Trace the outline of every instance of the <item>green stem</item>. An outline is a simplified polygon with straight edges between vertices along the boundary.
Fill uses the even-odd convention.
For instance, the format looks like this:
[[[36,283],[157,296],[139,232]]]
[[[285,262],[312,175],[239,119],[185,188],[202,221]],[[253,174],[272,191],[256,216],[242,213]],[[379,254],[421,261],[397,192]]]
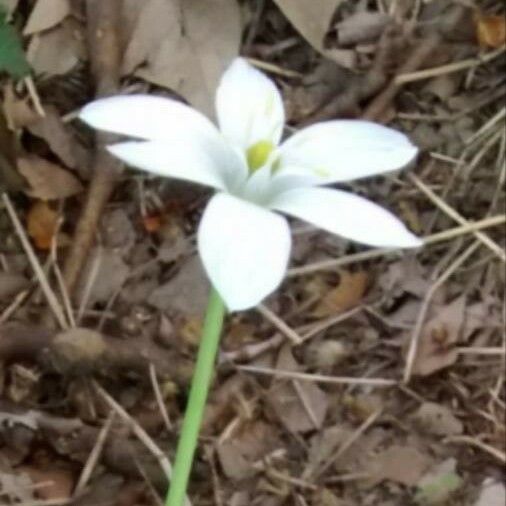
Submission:
[[[202,338],[199,349],[189,397],[176,454],[169,491],[165,506],[183,506],[195,451],[197,446],[199,433],[208,394],[214,371],[215,361],[225,314],[225,306],[219,294],[213,288],[209,298],[203,330]]]

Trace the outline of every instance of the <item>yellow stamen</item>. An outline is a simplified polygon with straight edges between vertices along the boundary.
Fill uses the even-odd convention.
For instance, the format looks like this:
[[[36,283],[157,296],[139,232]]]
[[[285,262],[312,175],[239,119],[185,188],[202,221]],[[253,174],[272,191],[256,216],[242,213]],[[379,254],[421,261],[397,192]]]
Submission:
[[[263,166],[267,161],[270,155],[275,147],[273,143],[266,140],[262,140],[257,142],[248,148],[246,152],[247,161],[249,166],[250,172],[254,172]]]

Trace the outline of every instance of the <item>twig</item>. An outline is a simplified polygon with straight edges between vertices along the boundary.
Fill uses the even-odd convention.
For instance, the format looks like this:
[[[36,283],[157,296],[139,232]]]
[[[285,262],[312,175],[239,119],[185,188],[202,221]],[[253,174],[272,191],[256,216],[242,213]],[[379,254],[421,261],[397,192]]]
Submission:
[[[285,336],[291,341],[293,345],[300,345],[303,341],[300,335],[288,325],[279,317],[266,306],[261,303],[255,308]]]
[[[115,417],[115,412],[111,411],[109,416],[100,431],[93,447],[83,468],[77,484],[74,490],[73,497],[76,498],[84,489],[99,459],[105,444],[108,435]]]
[[[475,58],[471,58],[456,62],[415,72],[402,72],[397,75],[394,80],[395,84],[400,85],[437,76],[456,72],[473,68],[487,63],[498,57],[506,50],[503,47]]]
[[[313,374],[262,367],[244,365],[240,365],[235,367],[241,371],[264,375],[273,376],[279,378],[284,378],[316,382],[320,383],[335,384],[364,385],[370,386],[385,387],[393,386],[397,384],[396,380],[380,378],[365,378],[343,377],[330,376],[318,374]]]
[[[172,424],[169,417],[167,410],[160,388],[156,374],[156,369],[153,363],[149,363],[149,373],[151,382],[159,408],[162,418],[164,421],[167,431],[172,432]]]
[[[107,134],[98,133],[96,137],[97,149],[93,169],[93,173],[85,204],[78,222],[64,269],[64,277],[69,294],[72,295],[94,239],[96,229],[104,208],[113,190],[120,173],[121,164],[114,159],[102,148],[111,141],[112,137]],[[121,6],[121,0],[110,0],[105,2],[101,0],[87,0],[88,36],[88,45],[91,62],[96,84],[96,94],[99,98],[116,92],[119,86],[120,66],[121,62],[119,33]]]
[[[3,193],[2,197],[5,207],[30,263],[48,303],[58,323],[62,329],[67,329],[68,325],[62,308],[48,281],[45,273],[32,247],[15,211],[11,201],[7,193]]]
[[[480,245],[480,241],[475,241],[459,256],[433,284],[426,293],[412,334],[406,359],[406,363],[402,382],[407,383],[410,381],[413,367],[415,362],[418,349],[418,345],[425,320],[432,298],[437,291],[450,277],[474,252]]]
[[[443,200],[439,197],[413,173],[409,173],[408,177],[419,190],[423,193],[437,206],[445,213],[461,225],[467,225],[470,223]],[[504,262],[506,262],[506,252],[497,244],[481,231],[474,231],[473,235],[485,245],[497,256]]]
[[[94,382],[93,385],[96,391],[109,407],[115,411],[119,416],[131,429],[136,436],[146,447],[158,461],[166,476],[171,477],[172,473],[172,467],[168,459],[164,453],[156,444],[146,431],[128,414],[124,408],[115,401],[99,384]],[[186,497],[185,506],[191,506],[191,502]]]
[[[459,444],[468,444],[475,447],[480,449],[487,453],[496,459],[503,464],[506,464],[506,454],[503,452],[477,439],[473,438],[469,436],[451,436],[443,440],[443,443],[448,444],[456,443]]]
[[[339,267],[362,261],[380,257],[389,254],[400,254],[403,250],[393,249],[382,249],[370,250],[353,254],[335,259],[324,260],[303,266],[289,269],[287,275],[289,277],[304,275],[323,270],[333,270]],[[505,224],[506,222],[506,216],[502,215],[497,215],[472,223],[453,228],[426,236],[422,238],[425,246],[453,239],[453,238],[480,230]]]

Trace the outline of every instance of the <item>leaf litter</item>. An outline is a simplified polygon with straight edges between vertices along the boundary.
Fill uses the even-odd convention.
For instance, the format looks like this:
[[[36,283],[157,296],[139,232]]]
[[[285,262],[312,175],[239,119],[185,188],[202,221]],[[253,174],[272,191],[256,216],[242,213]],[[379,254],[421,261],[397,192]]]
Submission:
[[[290,278],[268,302],[274,313],[306,340],[300,345],[292,346],[255,310],[228,320],[223,354],[206,420],[203,444],[211,444],[216,463],[201,452],[192,479],[194,505],[204,505],[211,496],[233,506],[258,505],[386,506],[423,505],[495,506],[505,502],[499,460],[505,455],[503,347],[501,306],[504,299],[504,265],[481,246],[432,298],[422,325],[411,383],[401,384],[405,363],[403,355],[432,284],[474,238],[469,231],[429,245],[416,255],[384,254],[352,260],[365,251],[338,239],[330,241],[314,231],[296,236],[295,267],[340,259],[344,265]],[[97,379],[151,435],[164,453],[173,448],[173,434],[168,439],[161,407],[177,426],[181,418],[208,288],[194,250],[194,230],[207,193],[127,172],[104,207],[78,288],[71,296],[80,327],[63,333],[52,330],[40,289],[41,278],[34,276],[9,217],[0,205],[0,324],[1,448],[0,500],[10,504],[63,497],[84,506],[121,496],[125,504],[151,505],[153,486],[162,496],[165,479],[145,448],[120,421],[112,424],[99,462],[81,499],[72,498],[72,487],[109,414],[89,383]],[[145,92],[179,97],[213,116],[213,91],[224,67],[239,52],[268,69],[281,87],[292,129],[319,120],[362,116],[381,100],[382,120],[409,134],[424,150],[414,170],[420,179],[468,222],[477,222],[502,214],[504,143],[496,116],[503,95],[502,58],[482,59],[503,44],[502,6],[491,1],[475,12],[462,2],[362,2],[320,0],[318,8],[306,2],[200,2],[118,0],[122,7],[122,92]],[[8,33],[16,35],[17,59],[22,46],[32,66],[34,89],[3,76],[1,83],[5,135],[1,129],[0,186],[17,191],[11,197],[49,282],[63,306],[66,302],[57,277],[92,174],[91,161],[96,155],[89,132],[73,121],[76,110],[90,99],[94,83],[86,63],[90,59],[85,34],[91,19],[79,1],[40,0],[21,3],[1,1],[10,12]],[[460,225],[400,174],[384,182],[355,183],[352,187],[402,214],[417,233],[431,237]],[[437,32],[438,51],[409,72],[402,66]],[[383,93],[396,77],[412,72],[416,80],[398,87],[385,103]],[[398,386],[382,387],[354,383],[354,378],[398,380]],[[274,371],[272,377],[236,370],[239,361]],[[162,393],[162,407],[149,382],[149,363],[154,364]],[[277,370],[308,374],[314,381],[274,377]],[[455,73],[444,66],[477,58],[475,64]],[[499,227],[483,230],[491,240],[503,245]],[[318,375],[352,381],[344,384],[318,383]],[[33,486],[47,480],[55,482],[59,491]],[[425,69],[436,73],[419,78],[415,72]],[[22,59],[14,64],[27,69]]]

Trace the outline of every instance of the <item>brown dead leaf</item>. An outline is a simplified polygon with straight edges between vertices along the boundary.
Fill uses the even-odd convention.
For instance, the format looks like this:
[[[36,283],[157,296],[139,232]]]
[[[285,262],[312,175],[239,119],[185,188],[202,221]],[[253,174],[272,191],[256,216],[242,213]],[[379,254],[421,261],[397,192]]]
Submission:
[[[130,13],[137,18],[126,23],[135,27],[126,48],[123,64],[123,75],[132,73],[148,81],[175,91],[180,94],[194,106],[210,116],[214,116],[214,94],[221,75],[232,59],[237,56],[241,37],[241,27],[239,7],[236,0],[211,0],[204,2],[197,0],[147,0],[142,9],[135,9]]]
[[[392,445],[387,449],[371,461],[369,472],[372,483],[378,483],[384,480],[392,481],[398,483],[408,486],[413,486],[417,484],[425,471],[429,468],[431,461],[429,456],[421,452],[418,448],[411,446]]]
[[[14,130],[15,129],[21,128],[40,119],[39,114],[31,107],[29,97],[19,98],[16,95],[13,88],[12,83],[7,83],[3,88],[3,108],[10,128]]]
[[[503,15],[478,15],[476,18],[476,31],[478,42],[481,47],[498,48],[506,43],[506,17]]]
[[[39,467],[29,466],[21,466],[22,471],[27,474],[35,485],[40,485],[37,489],[37,494],[39,498],[45,500],[70,499],[74,485],[74,479],[71,472],[65,469],[54,469],[49,468],[43,469]]]
[[[199,258],[196,256],[184,263],[179,272],[172,278],[152,292],[148,299],[148,303],[162,311],[172,310],[181,313],[187,317],[194,316],[201,317],[205,311],[209,290],[209,284],[205,275]]]
[[[83,26],[75,19],[69,17],[60,24],[32,38],[28,46],[27,53],[27,58],[35,73],[47,76],[63,75],[73,69],[79,62],[87,60],[87,53],[85,43],[85,38]]]
[[[361,43],[371,42],[378,39],[385,29],[393,20],[389,15],[381,12],[361,11],[347,17],[336,25],[339,44],[343,46]]]
[[[431,402],[425,402],[420,406],[416,412],[411,415],[411,420],[416,424],[419,429],[425,433],[437,436],[447,436],[463,434],[463,423],[454,415],[450,409],[443,405]]]
[[[63,123],[56,109],[48,105],[45,109],[46,116],[38,121],[28,126],[30,133],[42,139],[46,142],[53,153],[62,161],[65,166],[76,170],[81,174],[87,174],[89,165],[89,154],[79,142],[67,124]]]
[[[362,299],[366,291],[368,283],[368,276],[364,271],[354,272],[342,271],[339,284],[324,295],[322,299],[313,312],[314,316],[319,317],[325,317],[349,310],[358,305]]]
[[[306,432],[321,428],[326,416],[329,404],[327,396],[317,385],[311,382],[298,382],[282,380],[273,383],[268,392],[268,400],[273,409],[286,427],[292,432]],[[289,347],[284,347],[280,352],[276,366],[279,370],[297,371],[299,367]]]
[[[341,0],[313,0],[309,2],[306,0],[274,0],[280,9],[301,35],[318,51],[324,52],[324,39],[326,34],[330,27],[330,23],[337,6],[341,3]]]
[[[83,188],[79,180],[68,171],[57,165],[35,155],[28,155],[17,159],[18,170],[28,181],[31,189],[25,192],[32,197],[42,200],[51,200],[67,198],[81,192]]]
[[[423,327],[417,352],[413,366],[412,374],[426,376],[451,365],[457,360],[458,354],[455,345],[460,338],[462,329],[465,322],[465,312],[466,300],[465,296],[461,296],[450,303],[444,306],[434,309],[434,316]]]
[[[69,0],[38,0],[33,8],[23,31],[23,35],[30,35],[49,29],[58,24],[71,13]]]
[[[254,421],[245,425],[229,439],[217,445],[217,450],[220,463],[226,476],[234,480],[239,480],[253,476],[257,471],[253,466],[254,462],[259,460],[275,448],[277,441],[276,434],[271,425],[269,425],[261,421]]]
[[[57,230],[58,224],[58,213],[51,208],[45,201],[35,201],[27,213],[27,228],[28,234],[32,239],[36,247],[41,250],[50,250],[53,238]]]

